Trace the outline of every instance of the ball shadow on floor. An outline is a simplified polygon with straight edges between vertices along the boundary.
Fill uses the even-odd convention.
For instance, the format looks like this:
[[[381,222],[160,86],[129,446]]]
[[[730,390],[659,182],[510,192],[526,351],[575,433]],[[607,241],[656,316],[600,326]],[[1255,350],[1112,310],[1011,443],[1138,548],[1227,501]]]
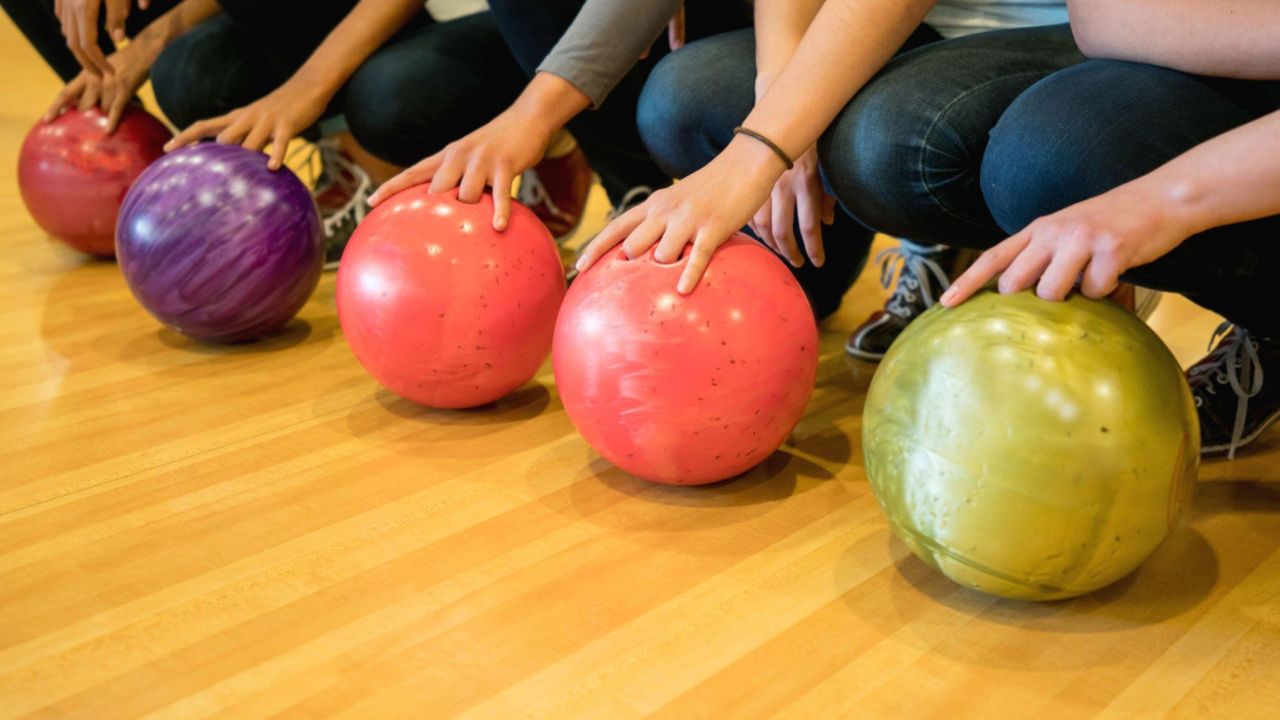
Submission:
[[[697,543],[703,551],[731,553],[733,544],[721,542],[725,536],[714,531],[750,521],[779,508],[791,498],[812,489],[831,476],[827,471],[813,462],[784,450],[777,451],[752,470],[728,480],[699,486],[679,486],[654,483],[628,474],[584,447],[583,451],[567,456],[563,449],[551,451],[557,456],[547,461],[562,464],[570,461],[568,457],[584,457],[573,480],[561,490],[540,494],[538,500],[561,514],[612,530],[635,533],[633,537],[659,545],[670,545],[669,533],[688,534],[709,533]]]
[[[314,355],[323,352],[338,335],[338,327],[335,315],[306,319],[297,316],[281,328],[259,339],[234,344],[222,344],[199,341],[158,325],[135,335],[118,348],[117,361],[141,367],[155,374],[177,377],[189,377],[206,373],[213,367],[227,368],[231,365],[246,362],[260,362],[272,354],[287,351],[290,365],[300,365]],[[104,349],[115,347],[114,338],[103,338]]]
[[[428,459],[472,458],[477,459],[506,457],[535,448],[563,437],[565,431],[551,423],[525,422],[550,411],[552,396],[547,387],[534,379],[511,394],[493,403],[469,409],[455,410],[427,408],[400,397],[379,386],[368,400],[353,403],[346,412],[345,430],[348,435],[368,444],[381,447],[400,455]]]
[[[1218,562],[1213,550],[1201,533],[1183,523],[1137,570],[1112,584],[1080,597],[1046,602],[1037,602],[996,599],[975,617],[981,621],[1054,634],[1117,632],[1167,621],[1195,607],[1214,590],[1218,577]],[[895,564],[902,582],[897,584],[897,590],[921,592],[961,612],[973,606],[967,595],[979,595],[976,591],[955,586],[941,593],[933,578],[923,582],[921,569],[939,577],[944,576],[907,552]],[[901,543],[895,536],[890,542]]]

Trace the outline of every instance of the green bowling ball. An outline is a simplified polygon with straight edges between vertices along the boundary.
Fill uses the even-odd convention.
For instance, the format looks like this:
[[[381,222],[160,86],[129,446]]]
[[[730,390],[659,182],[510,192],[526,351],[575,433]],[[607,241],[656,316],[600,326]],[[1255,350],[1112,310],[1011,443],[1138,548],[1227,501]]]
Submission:
[[[872,489],[896,533],[912,552],[959,584],[1001,597],[1047,601],[1089,593],[1129,574],[1158,547],[1174,527],[1194,488],[1199,456],[1199,427],[1193,401],[1178,363],[1160,339],[1143,322],[1115,304],[1074,295],[1064,302],[1045,302],[1029,291],[1008,296],[985,290],[954,310],[935,306],[912,323],[886,354],[869,388],[863,416],[865,466]]]

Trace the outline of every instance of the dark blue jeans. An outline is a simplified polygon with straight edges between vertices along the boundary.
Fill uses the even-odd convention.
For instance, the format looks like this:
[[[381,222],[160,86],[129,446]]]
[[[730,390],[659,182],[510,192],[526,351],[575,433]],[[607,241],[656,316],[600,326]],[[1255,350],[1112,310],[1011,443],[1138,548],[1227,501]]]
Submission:
[[[361,146],[389,162],[405,165],[419,160],[490,119],[513,101],[526,80],[486,12],[441,23],[433,22],[424,12],[365,61],[332,101],[325,117],[342,115]],[[179,127],[241,107],[270,93],[291,76],[355,4],[355,0],[290,1],[223,0],[225,13],[206,21],[171,44],[159,58],[151,74],[157,100],[165,114]],[[284,15],[306,20],[282,24]]]
[[[82,69],[79,62],[67,47],[61,28],[61,24],[54,12],[54,0],[0,0],[0,6],[46,62],[65,83],[76,77]],[[155,19],[177,5],[179,0],[154,0],[147,9],[131,8],[125,27],[127,36],[133,37]],[[103,52],[108,55],[115,50],[104,28],[105,12],[101,15],[98,43]]]
[[[1279,83],[1209,80],[1146,65],[1084,60],[1065,25],[986,33],[942,42],[897,57],[849,103],[819,142],[824,173],[843,206],[865,224],[880,231],[917,241],[986,249],[1039,217],[1137,178],[1200,143],[1280,106]],[[1280,333],[1275,312],[1262,290],[1280,279],[1280,221],[1274,218],[1217,229],[1193,238],[1162,259],[1127,273],[1124,278],[1140,285],[1177,292],[1263,336]]]
[[[651,74],[639,102],[637,117],[641,137],[662,170],[676,177],[686,176],[711,161],[733,138],[733,128],[741,124],[755,104],[754,84],[756,76],[754,31],[748,28],[694,42],[664,59]],[[864,266],[873,235],[869,229],[844,213],[837,212],[835,225],[823,228],[826,263],[819,269],[807,263],[795,272],[819,318],[833,313]],[[909,39],[907,49],[938,40],[938,34],[924,26]]]
[[[992,131],[981,169],[982,197],[972,201],[984,201],[1003,231],[1013,233],[1039,217],[1110,190],[1149,172],[1202,142],[1280,109],[1280,82],[1252,82],[1199,77],[1160,67],[1115,61],[1089,61],[1050,75],[1021,94],[1005,111]],[[1280,314],[1274,295],[1280,284],[1280,215],[1260,220],[1219,227],[1192,237],[1155,262],[1129,270],[1124,279],[1140,285],[1179,293],[1259,336],[1280,340]],[[1259,152],[1276,153],[1277,146],[1258,147]]]
[[[899,55],[883,68],[838,115],[818,143],[823,171],[841,205],[864,224],[884,233],[929,245],[944,244],[985,247],[1006,237],[982,200],[979,176],[989,132],[1006,108],[1026,89],[1051,73],[1083,61],[1067,25],[985,33],[936,43]]]
[[[671,176],[655,165],[641,141],[636,125],[636,106],[646,80],[656,64],[666,55],[668,45],[665,34],[654,43],[648,57],[638,61],[598,108],[579,114],[568,126],[592,164],[612,202],[616,205],[631,187],[646,186],[656,189],[670,184]],[[586,0],[490,0],[490,7],[499,28],[524,71],[531,76],[577,15]],[[694,0],[686,4],[688,37],[703,37],[749,25],[752,17],[745,4],[731,0]]]

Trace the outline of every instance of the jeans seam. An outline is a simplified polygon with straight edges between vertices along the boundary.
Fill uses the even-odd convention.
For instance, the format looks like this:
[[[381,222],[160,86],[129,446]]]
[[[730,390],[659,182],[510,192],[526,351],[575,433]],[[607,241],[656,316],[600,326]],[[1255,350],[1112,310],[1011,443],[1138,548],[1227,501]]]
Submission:
[[[922,184],[929,196],[944,213],[964,222],[973,222],[973,220],[948,207],[934,191],[925,174],[925,156],[931,146],[930,140],[941,121],[951,108],[973,94],[990,85],[1020,77],[1041,75],[1046,76],[1056,71],[1025,71],[995,78],[968,89],[941,108],[926,131],[919,155],[917,171]]]

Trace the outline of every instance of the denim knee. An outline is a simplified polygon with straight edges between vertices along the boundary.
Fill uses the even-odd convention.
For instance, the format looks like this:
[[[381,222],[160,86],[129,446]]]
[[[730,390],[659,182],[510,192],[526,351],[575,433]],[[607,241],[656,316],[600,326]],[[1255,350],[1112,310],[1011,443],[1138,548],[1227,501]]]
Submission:
[[[375,55],[364,63],[351,78],[346,87],[344,114],[351,132],[363,148],[386,161],[406,165],[421,159],[419,143],[413,143],[414,147],[407,147],[402,139],[415,133],[424,134],[429,133],[428,123],[421,117],[419,104],[405,100],[424,90],[413,86],[418,74],[397,62],[399,57]]]
[[[650,154],[662,170],[674,177],[686,176],[709,162],[732,138],[732,131],[748,114],[754,101],[754,36],[749,29],[719,35],[692,43],[660,60],[649,77],[637,103],[637,124],[641,138]]]
[[[153,64],[150,76],[157,103],[170,122],[182,129],[200,120],[220,115],[263,94],[262,90],[271,88],[271,80],[248,66],[253,60],[246,56],[231,30],[231,20],[223,15],[207,20],[170,43]]]
[[[1026,90],[1008,108],[992,131],[982,164],[982,191],[989,209],[1005,232],[1016,232],[1038,218],[1103,193],[1147,173],[1199,143],[1252,119],[1202,79],[1162,67],[1120,61],[1092,60],[1050,75]]]
[[[847,105],[819,139],[818,151],[825,184],[844,209],[866,226],[894,235],[907,235],[904,223],[919,200],[920,191],[919,144],[923,138],[913,138],[910,130],[927,124],[910,117],[913,113],[912,104],[899,102],[895,92],[878,92],[874,85],[869,85]]]

